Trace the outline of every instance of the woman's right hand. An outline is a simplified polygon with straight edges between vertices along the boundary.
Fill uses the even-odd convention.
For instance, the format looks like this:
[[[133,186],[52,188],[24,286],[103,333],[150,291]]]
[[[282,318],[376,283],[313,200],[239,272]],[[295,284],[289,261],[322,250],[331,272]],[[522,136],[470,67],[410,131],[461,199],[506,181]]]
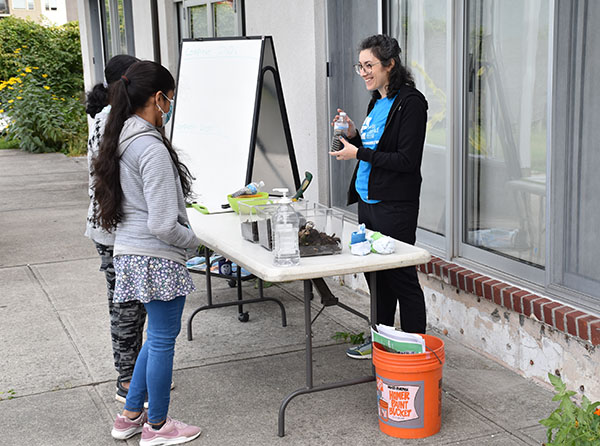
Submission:
[[[346,120],[348,123],[348,138],[352,138],[356,135],[357,131],[354,122],[350,119],[348,115],[346,115]],[[339,117],[339,113],[344,111],[343,110],[338,108],[337,111],[338,114],[333,118],[331,125],[333,126],[335,122]]]

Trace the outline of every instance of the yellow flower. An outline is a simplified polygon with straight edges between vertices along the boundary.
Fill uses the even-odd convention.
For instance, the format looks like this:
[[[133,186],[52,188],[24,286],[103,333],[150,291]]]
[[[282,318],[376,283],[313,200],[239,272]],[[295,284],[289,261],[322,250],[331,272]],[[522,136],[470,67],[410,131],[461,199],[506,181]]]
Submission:
[[[54,97],[53,96],[52,100],[58,100],[58,98]]]
[[[11,86],[8,86],[8,89],[13,90],[15,89]]]
[[[40,68],[35,66],[31,68],[38,70],[36,69],[38,69]]]
[[[17,96],[16,98],[17,100],[21,100],[23,98],[21,96]]]
[[[4,89],[6,86],[7,85],[3,83],[1,84],[0,85],[0,91]]]
[[[0,113],[4,113],[4,109],[0,109]]]
[[[43,79],[44,78],[47,78],[48,76],[48,74],[42,74]]]
[[[24,73],[20,73],[21,76],[26,76],[26,74]]]
[[[61,96],[60,100],[65,101],[65,98],[62,98]]]
[[[7,101],[9,104],[15,102],[13,101],[15,100],[11,99]]]
[[[26,45],[22,45],[22,48],[28,48],[28,46]]]
[[[24,90],[19,90],[19,93],[22,93],[23,91]]]
[[[50,87],[46,85],[42,87],[46,90],[50,90]]]
[[[21,78],[15,78],[15,83],[22,83],[22,82]]]
[[[32,69],[30,67],[26,67],[24,70],[25,72],[30,73],[32,72]]]

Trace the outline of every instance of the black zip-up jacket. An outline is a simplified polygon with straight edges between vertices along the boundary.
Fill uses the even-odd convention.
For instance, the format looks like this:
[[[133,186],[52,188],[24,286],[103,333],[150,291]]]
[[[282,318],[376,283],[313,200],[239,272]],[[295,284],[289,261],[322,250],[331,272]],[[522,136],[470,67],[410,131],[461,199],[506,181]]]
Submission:
[[[368,186],[369,199],[388,201],[419,201],[422,178],[420,170],[424,146],[428,104],[424,96],[415,88],[406,85],[400,88],[389,112],[383,133],[375,150],[363,147],[359,131],[349,142],[358,147],[357,159],[371,163],[371,169]],[[358,167],[358,162],[349,187],[347,205],[358,202],[359,196],[355,188],[355,184]],[[371,112],[377,100],[372,99],[368,105],[367,115]]]

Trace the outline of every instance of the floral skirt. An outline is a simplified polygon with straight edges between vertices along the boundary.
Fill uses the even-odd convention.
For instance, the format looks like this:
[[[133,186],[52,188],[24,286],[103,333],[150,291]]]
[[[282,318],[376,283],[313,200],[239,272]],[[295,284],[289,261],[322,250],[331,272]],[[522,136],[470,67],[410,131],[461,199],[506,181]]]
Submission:
[[[113,302],[118,303],[136,300],[145,303],[155,300],[169,301],[179,296],[186,296],[195,290],[195,286],[186,267],[174,261],[162,258],[134,255],[121,255],[114,257],[114,265],[116,280]]]

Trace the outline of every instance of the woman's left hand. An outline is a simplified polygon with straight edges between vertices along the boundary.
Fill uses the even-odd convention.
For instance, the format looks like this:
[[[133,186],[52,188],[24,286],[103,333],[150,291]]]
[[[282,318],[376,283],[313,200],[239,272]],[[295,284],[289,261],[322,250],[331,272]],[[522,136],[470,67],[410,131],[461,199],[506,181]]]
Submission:
[[[340,140],[343,144],[343,148],[338,151],[331,151],[328,153],[332,156],[335,156],[337,160],[347,160],[356,159],[357,151],[358,153],[358,148],[349,142],[345,138],[341,137]]]

